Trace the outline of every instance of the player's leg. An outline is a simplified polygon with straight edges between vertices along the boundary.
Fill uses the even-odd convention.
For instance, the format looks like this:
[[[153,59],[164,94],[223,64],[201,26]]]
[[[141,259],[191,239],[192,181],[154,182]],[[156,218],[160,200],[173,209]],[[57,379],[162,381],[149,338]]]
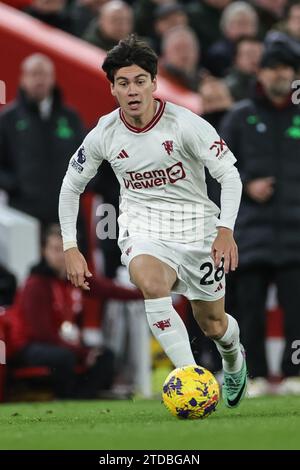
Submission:
[[[225,313],[224,306],[224,296],[222,298],[214,301],[194,300],[191,301],[194,316],[204,334],[214,341],[222,357],[224,373],[223,397],[227,406],[232,407],[237,406],[244,395],[246,390],[247,372],[243,349],[240,343],[238,324],[232,316]]]
[[[145,307],[148,323],[153,334],[159,342],[170,359],[176,367],[181,367],[186,365],[195,364],[187,331],[183,321],[175,310],[172,305],[171,290],[177,279],[177,275],[174,269],[154,256],[146,255],[141,254],[133,258],[129,265],[129,269],[131,280],[143,293],[145,300]]]

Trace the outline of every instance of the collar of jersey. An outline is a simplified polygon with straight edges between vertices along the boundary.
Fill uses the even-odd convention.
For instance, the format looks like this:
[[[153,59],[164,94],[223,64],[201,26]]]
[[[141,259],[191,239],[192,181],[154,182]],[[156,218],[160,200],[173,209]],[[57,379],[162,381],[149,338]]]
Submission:
[[[148,131],[154,127],[158,122],[162,116],[165,108],[166,103],[163,101],[157,98],[156,100],[158,103],[157,111],[151,121],[143,128],[138,128],[133,126],[126,121],[124,114],[121,108],[119,110],[120,119],[121,119],[126,127],[131,131],[135,133],[144,133]]]

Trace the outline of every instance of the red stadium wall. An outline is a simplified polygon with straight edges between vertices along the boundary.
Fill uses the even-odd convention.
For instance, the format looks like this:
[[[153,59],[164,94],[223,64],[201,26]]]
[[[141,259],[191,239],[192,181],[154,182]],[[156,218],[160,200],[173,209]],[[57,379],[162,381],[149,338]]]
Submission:
[[[109,85],[100,67],[105,55],[103,51],[85,42],[59,30],[48,26],[15,9],[0,2],[0,53],[1,58],[0,79],[6,83],[7,103],[14,98],[17,90],[21,61],[27,56],[35,52],[41,52],[51,57],[55,64],[57,72],[57,81],[62,90],[67,103],[79,111],[87,126],[90,127],[94,125],[98,117],[111,111],[116,105],[114,100],[110,93]],[[198,114],[201,110],[201,104],[199,96],[175,86],[164,79],[160,78],[159,83],[158,95],[173,102],[184,105]]]

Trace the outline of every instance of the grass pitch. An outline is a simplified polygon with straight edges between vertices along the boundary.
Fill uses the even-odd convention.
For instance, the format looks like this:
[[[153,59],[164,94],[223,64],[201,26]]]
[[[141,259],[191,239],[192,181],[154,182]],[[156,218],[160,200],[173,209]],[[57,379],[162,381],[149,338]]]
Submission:
[[[232,410],[227,410],[221,401],[215,413],[203,421],[183,421],[172,417],[159,400],[103,401],[57,402],[27,404],[19,403],[0,405],[0,449],[91,449],[104,450],[123,449],[166,450],[239,449],[300,449],[300,397],[288,397],[270,397],[255,399],[245,399],[239,408]]]

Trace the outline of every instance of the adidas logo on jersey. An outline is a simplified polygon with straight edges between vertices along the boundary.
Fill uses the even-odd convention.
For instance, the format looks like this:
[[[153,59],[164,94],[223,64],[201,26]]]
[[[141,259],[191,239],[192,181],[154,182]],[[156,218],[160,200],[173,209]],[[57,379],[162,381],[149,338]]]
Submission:
[[[119,154],[118,153],[117,159],[122,159],[129,158],[129,156],[125,150],[123,148]]]

